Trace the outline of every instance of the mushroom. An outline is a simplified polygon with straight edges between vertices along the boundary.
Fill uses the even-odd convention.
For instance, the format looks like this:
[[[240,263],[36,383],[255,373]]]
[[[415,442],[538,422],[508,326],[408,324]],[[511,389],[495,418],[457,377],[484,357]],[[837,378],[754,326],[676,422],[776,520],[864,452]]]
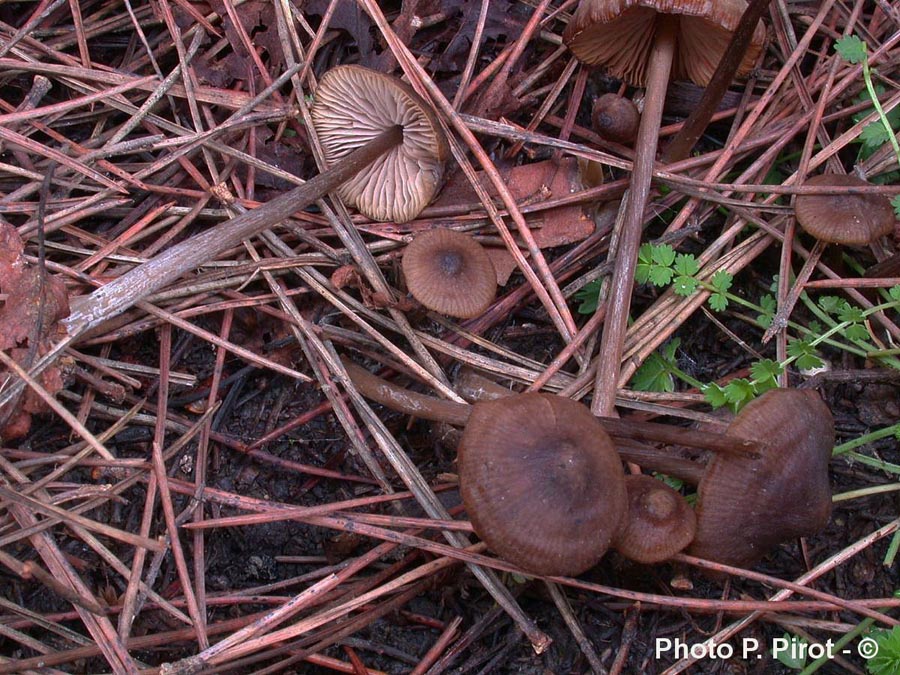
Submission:
[[[606,93],[597,98],[593,103],[591,117],[593,129],[603,138],[621,144],[630,144],[634,139],[637,133],[640,121],[640,114],[635,104],[629,99],[614,93]]]
[[[707,84],[726,48],[747,6],[746,0],[719,0],[715,2],[699,2],[695,0],[582,0],[563,35],[564,42],[580,61],[593,65],[604,65],[610,74],[638,87],[649,81],[654,58],[651,51],[671,51],[671,69],[673,79],[687,78],[702,86]],[[765,35],[764,29],[760,23],[754,31],[752,42],[738,69],[739,77],[750,72],[761,50]]]
[[[577,574],[593,565],[606,549],[617,527],[603,523],[593,543],[571,550],[567,541],[582,542],[584,523],[594,517],[617,523],[619,508],[615,503],[619,489],[591,483],[601,474],[616,482],[621,478],[621,456],[635,456],[633,446],[626,451],[614,447],[608,437],[682,443],[753,458],[757,443],[724,435],[649,423],[594,417],[587,407],[563,397],[537,393],[513,394],[492,400],[480,400],[472,405],[443,400],[399,387],[350,362],[343,362],[348,375],[361,394],[392,409],[421,418],[465,427],[459,449],[459,473],[463,500],[478,535],[499,555],[537,574]],[[645,448],[640,460],[677,469],[690,462],[670,458],[653,448]],[[589,495],[606,494],[596,512],[586,507]],[[536,521],[535,504],[549,512],[542,521]],[[566,541],[550,537],[552,532],[571,533]],[[694,471],[682,470],[681,475],[696,476]]]
[[[547,394],[531,393],[479,403],[473,407],[459,449],[459,473],[461,497],[476,533],[497,555],[529,572],[542,575],[578,575],[596,564],[607,550],[627,507],[622,465],[609,436],[587,408],[567,398]]]
[[[345,368],[353,383],[362,395],[393,410],[424,419],[466,427],[472,412],[486,401],[478,401],[472,404],[444,400],[406,389],[375,375],[367,370],[348,361],[343,361]],[[703,449],[715,453],[733,454],[751,461],[759,457],[759,450],[764,444],[757,441],[733,436],[643,421],[596,417],[598,422],[610,436],[620,440],[659,442]],[[629,461],[639,461],[654,469],[666,471],[688,480],[696,479],[698,472],[682,465],[695,463],[667,456],[655,448],[639,447],[632,443],[626,448],[619,448],[619,453]],[[505,399],[512,399],[525,395],[509,392]],[[496,395],[500,390],[495,390],[490,396]]]
[[[479,315],[487,309],[496,296],[497,285],[495,271],[487,252],[474,238],[467,234],[447,229],[435,229],[418,234],[408,246],[403,253],[402,267],[408,288],[414,298],[430,310],[458,318],[471,318]]]
[[[834,443],[833,418],[827,406],[813,390],[773,389],[747,404],[728,427],[728,435],[767,442],[758,462],[734,456],[717,455],[711,461],[699,486],[697,507],[697,534],[688,552],[693,555],[740,567],[750,567],[780,543],[791,538],[813,535],[826,526],[831,512],[831,492],[828,474],[828,465]]]
[[[644,212],[648,197],[666,89],[671,72],[676,77],[688,77],[699,84],[706,84],[746,6],[745,0],[720,0],[716,2],[689,0],[582,0],[563,34],[563,40],[579,59],[591,65],[603,65],[614,75],[632,84],[647,86],[644,107],[636,141],[631,185],[620,212],[620,236],[600,351],[605,355],[598,366],[592,407],[595,414],[612,414],[630,304]],[[759,24],[739,72],[747,72],[760,52],[766,32]]]
[[[401,223],[414,219],[436,194],[441,185],[449,147],[438,121],[425,103],[408,85],[393,77],[356,65],[342,65],[327,71],[320,81],[311,110],[312,120],[328,164],[334,163],[387,128],[398,125],[403,128],[403,142],[339,188],[337,192],[342,199],[371,219]]]
[[[875,243],[879,238],[892,232],[895,221],[894,211],[889,199],[883,194],[846,194],[797,194],[794,207],[796,220],[803,229],[817,239],[792,286],[762,338],[763,343],[767,342],[780,330],[786,326],[787,320],[828,243],[862,246]],[[868,187],[870,183],[853,175],[837,174],[822,174],[807,179],[804,186],[827,187]]]
[[[682,495],[660,480],[646,475],[628,475],[625,479],[629,507],[625,520],[613,539],[613,548],[626,558],[645,564],[651,564],[664,561],[687,547],[693,539],[696,531],[696,520],[694,512]]]
[[[867,245],[892,232],[896,220],[891,203],[886,196],[879,194],[800,194],[795,199],[795,213],[797,221],[804,230],[823,242],[847,245]],[[803,185],[821,187],[866,187],[872,184],[853,175],[835,174],[821,174],[808,179]]]
[[[139,301],[176,280],[183,274],[209,262],[225,251],[290,217],[335,190],[358,173],[364,173],[373,162],[377,164],[385,153],[393,154],[404,141],[406,130],[399,124],[391,124],[366,137],[364,142],[344,153],[341,160],[310,180],[251,211],[245,211],[230,219],[178,243],[99,288],[89,295],[76,298],[72,303],[72,312],[64,322],[69,335],[72,339],[125,311]]]

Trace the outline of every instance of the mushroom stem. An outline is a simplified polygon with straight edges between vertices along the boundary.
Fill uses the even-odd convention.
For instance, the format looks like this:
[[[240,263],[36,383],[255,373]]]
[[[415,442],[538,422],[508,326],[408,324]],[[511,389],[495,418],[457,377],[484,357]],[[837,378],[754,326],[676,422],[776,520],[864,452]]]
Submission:
[[[615,400],[636,266],[642,233],[643,216],[648,199],[665,96],[675,51],[678,16],[660,15],[657,19],[657,29],[648,67],[645,101],[635,145],[635,154],[630,186],[619,213],[619,239],[615,259],[615,265],[608,293],[608,307],[601,342],[592,406],[595,415],[610,416],[614,413]]]
[[[654,448],[623,443],[617,443],[616,448],[621,458],[625,461],[633,463],[645,468],[677,478],[693,485],[698,485],[706,470],[706,463],[665,454]]]
[[[132,307],[137,302],[179,278],[183,274],[213,259],[224,251],[285,219],[331,192],[402,141],[404,132],[399,125],[388,129],[332,167],[303,184],[257,208],[237,216],[178,244],[100,288],[74,305],[72,313],[65,322],[70,336],[76,336]]]
[[[344,361],[345,368],[353,383],[363,396],[398,412],[433,421],[446,423],[458,426],[464,426],[468,420],[473,405],[445,400],[416,392],[400,387],[348,361]]]
[[[650,422],[604,417],[598,417],[606,432],[615,438],[671,444],[703,449],[718,453],[741,456],[748,459],[759,459],[760,443],[726,435]]]
[[[353,383],[362,395],[393,410],[420,418],[462,426],[468,421],[473,405],[444,400],[400,387],[354,364],[345,361],[344,365]],[[761,447],[758,442],[725,435],[655,423],[604,417],[597,417],[607,433],[614,438],[681,445],[755,460]],[[653,469],[664,470],[664,465],[654,462],[652,453],[657,452],[661,462],[676,458],[654,449],[646,448],[641,450],[644,454],[638,463]],[[690,476],[697,475],[689,471]]]

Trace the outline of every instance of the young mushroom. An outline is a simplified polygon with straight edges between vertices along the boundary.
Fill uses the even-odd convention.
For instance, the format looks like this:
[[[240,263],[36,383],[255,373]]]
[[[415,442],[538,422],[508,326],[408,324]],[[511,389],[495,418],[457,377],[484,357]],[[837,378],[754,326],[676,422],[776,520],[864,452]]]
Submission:
[[[802,194],[797,196],[795,202],[795,213],[798,224],[807,232],[822,242],[863,246],[873,243],[879,238],[893,232],[895,217],[891,203],[886,195],[871,194]],[[853,175],[835,174],[821,174],[807,179],[803,186],[830,187],[866,187],[872,184]]]
[[[666,90],[670,76],[687,77],[699,84],[707,83],[747,4],[742,0],[720,0],[716,2],[689,0],[582,0],[563,34],[563,41],[578,58],[588,64],[605,66],[610,73],[632,84],[646,86],[644,107],[636,140],[631,184],[620,213],[620,237],[609,295],[611,299],[607,311],[600,350],[605,356],[598,366],[592,410],[598,414],[612,414],[641,234],[641,227],[648,198]],[[754,32],[754,38],[742,64],[742,72],[747,73],[759,54],[766,34],[761,23]]]
[[[628,511],[621,527],[614,537],[613,548],[626,558],[645,564],[654,564],[668,559],[688,546],[693,539],[696,531],[696,515],[683,496],[662,481],[647,475],[630,475],[625,478],[628,501]]]
[[[435,229],[418,234],[404,251],[402,262],[403,273],[410,292],[422,305],[438,313],[460,318],[470,318],[480,315],[490,306],[496,296],[497,284],[495,270],[487,253],[477,241],[467,234],[447,229]]]
[[[593,103],[591,115],[592,127],[602,138],[621,144],[630,144],[634,139],[637,133],[640,121],[640,114],[635,104],[628,98],[610,92],[599,96]]]
[[[533,574],[575,576],[595,565],[606,552],[627,508],[622,464],[608,435],[587,408],[567,398],[544,394],[532,393],[477,403],[468,419],[459,449],[459,477],[462,500],[476,533],[497,555]]]
[[[339,188],[336,192],[347,204],[356,208],[370,219],[401,223],[414,219],[441,188],[449,147],[439,123],[425,102],[407,85],[398,79],[357,65],[343,65],[330,69],[320,80],[311,109],[312,120],[328,165],[333,164],[389,127],[400,126],[403,131],[403,142]]]
[[[797,537],[813,535],[826,526],[830,516],[832,503],[828,467],[834,443],[833,418],[828,408],[815,391],[792,389],[773,389],[747,404],[728,427],[728,435],[767,442],[759,461],[718,455],[712,459],[699,486],[697,507],[697,534],[689,550],[692,555],[740,567],[751,567],[781,542]]]

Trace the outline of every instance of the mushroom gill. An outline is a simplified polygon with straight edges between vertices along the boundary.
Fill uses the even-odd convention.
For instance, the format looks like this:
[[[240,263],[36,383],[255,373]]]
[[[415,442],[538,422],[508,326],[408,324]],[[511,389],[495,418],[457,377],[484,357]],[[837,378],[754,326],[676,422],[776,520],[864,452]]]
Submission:
[[[320,81],[311,110],[312,120],[327,161],[330,165],[391,126],[401,126],[403,133],[403,142],[336,190],[341,199],[373,220],[405,222],[416,217],[435,195],[441,186],[449,148],[439,124],[427,105],[408,85],[393,77],[356,65],[342,65],[327,71]]]

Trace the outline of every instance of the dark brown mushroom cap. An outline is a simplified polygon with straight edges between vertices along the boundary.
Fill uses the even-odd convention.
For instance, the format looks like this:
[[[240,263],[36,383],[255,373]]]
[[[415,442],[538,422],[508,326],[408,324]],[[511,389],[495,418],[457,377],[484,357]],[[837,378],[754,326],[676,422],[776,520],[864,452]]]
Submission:
[[[828,466],[834,444],[833,418],[828,408],[815,391],[774,388],[748,404],[728,427],[727,433],[732,436],[766,442],[762,457],[756,460],[719,454],[712,459],[698,488],[697,517],[697,533],[689,551],[693,555],[740,567],[751,567],[781,542],[797,537],[813,535],[826,526],[831,512],[831,491],[828,473]]]
[[[645,475],[628,475],[625,479],[629,508],[621,528],[614,538],[613,547],[624,557],[641,563],[652,564],[666,560],[687,547],[693,539],[696,531],[696,516],[682,495],[658,479]]]
[[[612,75],[638,87],[644,83],[646,68],[654,41],[657,13],[679,15],[679,23],[676,54],[672,69],[672,79],[688,78],[700,85],[707,84],[728,44],[746,6],[746,0],[582,0],[563,34],[564,42],[580,60],[591,65],[604,65]],[[738,72],[738,77],[748,74],[761,51],[765,38],[764,25],[759,23]]]
[[[403,130],[403,141],[339,188],[338,193],[343,200],[373,220],[405,222],[414,218],[430,202],[441,186],[445,163],[449,150],[445,137],[435,117],[421,98],[407,85],[398,79],[357,65],[342,65],[327,71],[320,81],[311,110],[312,120],[328,165],[333,164],[390,127],[400,125]]]
[[[610,437],[586,407],[567,398],[537,393],[528,393],[476,404],[468,421],[459,450],[460,494],[477,535],[500,557],[532,573],[544,575],[577,575],[595,565],[607,550],[625,512],[627,504],[622,466]]]
[[[640,121],[640,114],[635,104],[629,99],[614,93],[605,93],[596,99],[593,104],[591,117],[594,130],[602,137],[611,141],[624,144],[631,143],[636,137]]]
[[[408,288],[414,297],[426,307],[440,313],[459,318],[470,318],[483,313],[495,298],[497,288],[496,275],[489,256],[482,246],[470,235],[447,229],[436,229],[421,233],[407,246],[402,259],[402,267]]]
[[[866,245],[893,231],[895,218],[890,199],[880,194],[811,195],[797,195],[795,202],[795,213],[797,221],[806,232],[825,242],[849,245]],[[835,174],[821,174],[808,179],[803,185],[823,187],[864,187],[872,184],[853,175]]]

